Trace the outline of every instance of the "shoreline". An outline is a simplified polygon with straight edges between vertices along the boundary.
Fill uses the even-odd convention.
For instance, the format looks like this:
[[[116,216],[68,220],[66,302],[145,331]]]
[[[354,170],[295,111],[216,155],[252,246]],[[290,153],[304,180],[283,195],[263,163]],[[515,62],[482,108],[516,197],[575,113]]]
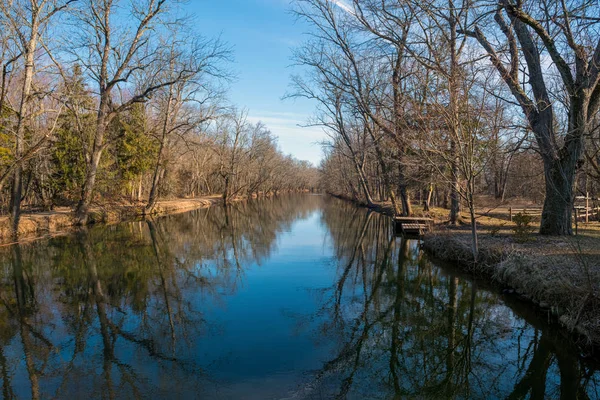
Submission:
[[[463,232],[434,232],[423,237],[422,246],[429,254],[438,259],[452,264],[474,277],[483,279],[501,289],[503,294],[507,294],[529,303],[541,313],[545,313],[562,328],[572,335],[575,342],[590,350],[597,356],[600,349],[600,316],[598,312],[600,305],[600,300],[597,295],[597,279],[590,279],[591,287],[586,287],[589,274],[597,276],[598,270],[584,272],[585,266],[579,264],[578,255],[574,252],[575,238],[549,237],[537,247],[536,251],[529,251],[529,245],[520,245],[512,241],[507,237],[480,237],[480,252],[477,262],[473,258],[468,235]],[[550,247],[564,250],[563,254],[549,254]]]
[[[15,242],[12,237],[10,216],[6,215],[0,216],[0,246],[7,246],[17,243],[34,241],[48,237],[70,233],[78,228],[75,222],[75,214],[72,209],[62,208],[51,211],[22,213],[19,225],[19,239]],[[87,226],[98,224],[104,224],[108,225],[130,221],[150,216],[172,215],[223,204],[223,198],[219,195],[212,195],[189,199],[176,199],[159,201],[151,214],[144,215],[144,205],[124,204],[113,204],[94,208],[90,211]],[[243,199],[235,199],[239,201]]]
[[[474,260],[471,248],[470,224],[465,223],[455,227],[449,227],[440,216],[440,209],[431,213],[435,220],[434,230],[422,237],[422,247],[435,259],[451,265],[476,279],[481,279],[498,289],[502,294],[530,304],[538,313],[546,315],[576,343],[597,358],[600,354],[600,231],[585,231],[578,236],[560,237],[546,237],[532,232],[525,241],[517,241],[512,231],[513,223],[499,218],[482,218],[478,223],[479,257]],[[383,203],[369,206],[344,197],[332,195],[337,198],[385,215],[392,216],[389,204]],[[423,213],[419,207],[415,215]]]

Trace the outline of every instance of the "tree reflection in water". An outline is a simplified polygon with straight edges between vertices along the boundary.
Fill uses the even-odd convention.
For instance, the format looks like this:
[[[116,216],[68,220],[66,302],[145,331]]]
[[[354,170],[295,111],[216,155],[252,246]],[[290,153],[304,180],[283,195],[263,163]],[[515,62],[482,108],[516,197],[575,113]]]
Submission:
[[[420,250],[417,242],[400,238],[390,240],[391,227],[387,218],[352,207],[343,202],[330,201],[323,214],[323,221],[330,231],[337,260],[337,277],[335,283],[322,296],[323,307],[313,317],[323,322],[314,334],[320,342],[336,343],[332,356],[298,394],[310,398],[316,392],[325,398],[376,398],[389,399],[412,398],[475,398],[540,399],[548,398],[579,399],[598,398],[598,374],[594,368],[577,358],[578,350],[565,344],[567,340],[533,313],[499,306],[498,296],[488,290],[478,290],[477,283],[459,276],[451,268],[441,269],[433,265]]]
[[[415,242],[392,238],[388,219],[341,202],[316,196],[289,196],[207,209],[146,221],[83,230],[71,236],[3,248],[0,252],[0,374],[3,398],[169,398],[184,397],[229,398],[250,397],[248,389],[224,392],[222,378],[214,376],[215,368],[235,366],[238,358],[227,344],[207,354],[206,348],[230,326],[214,315],[237,317],[228,307],[262,267],[272,266],[279,254],[280,237],[297,228],[295,221],[306,220],[309,235],[321,235],[325,242],[302,249],[310,253],[296,271],[309,271],[288,287],[310,289],[312,302],[279,314],[280,320],[292,319],[306,330],[276,332],[283,352],[271,363],[291,366],[310,355],[309,365],[318,371],[294,370],[291,379],[258,376],[254,399],[267,397],[261,389],[281,385],[268,394],[276,398],[515,398],[598,398],[596,370],[575,357],[576,352],[555,331],[525,309],[505,307],[493,293],[447,269],[436,268],[422,253]],[[301,295],[292,289],[280,308],[286,309]],[[250,319],[260,320],[265,310],[247,309]],[[248,349],[258,365],[262,349]],[[327,272],[316,284],[312,273]],[[235,371],[232,380],[249,378]],[[275,291],[272,283],[258,290]],[[290,348],[304,342],[305,348]]]
[[[203,376],[202,361],[187,357],[188,351],[211,324],[203,318],[198,295],[218,302],[218,297],[233,294],[243,278],[245,265],[264,262],[274,249],[279,233],[289,229],[294,220],[305,217],[320,205],[318,198],[291,197],[284,200],[241,203],[227,208],[217,207],[150,221],[84,230],[72,236],[10,248],[1,254],[0,363],[3,397],[42,398],[85,397],[93,393],[103,398],[168,397],[202,392],[202,385],[210,378]]]

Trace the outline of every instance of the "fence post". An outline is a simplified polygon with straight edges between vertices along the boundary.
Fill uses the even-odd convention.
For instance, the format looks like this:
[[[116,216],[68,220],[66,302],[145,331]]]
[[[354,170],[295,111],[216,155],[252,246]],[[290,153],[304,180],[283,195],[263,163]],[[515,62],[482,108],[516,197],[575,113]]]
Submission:
[[[575,234],[578,235],[578,209],[576,208],[574,209],[575,213]]]
[[[589,192],[586,192],[586,210],[585,221],[587,225],[589,222]]]
[[[512,207],[509,207],[509,221],[512,222],[513,218],[512,211]]]

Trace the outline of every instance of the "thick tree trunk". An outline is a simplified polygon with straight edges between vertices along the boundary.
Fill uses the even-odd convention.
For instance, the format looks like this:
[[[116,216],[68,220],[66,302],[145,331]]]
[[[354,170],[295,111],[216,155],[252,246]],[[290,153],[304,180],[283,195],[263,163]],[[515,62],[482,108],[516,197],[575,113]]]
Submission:
[[[158,164],[155,169],[153,177],[152,185],[149,196],[149,199],[144,211],[146,214],[151,213],[157,202],[159,189],[161,178],[163,174],[160,167],[160,164]]]
[[[405,216],[411,216],[412,214],[412,207],[410,197],[410,195],[407,189],[407,185],[401,183],[399,186],[399,194],[402,206],[402,215]]]
[[[584,140],[588,125],[586,110],[588,104],[576,96],[571,96],[571,109],[569,113],[569,130],[570,134],[566,137],[564,145],[556,152],[546,151],[541,153],[544,161],[545,182],[546,192],[540,227],[540,235],[573,235],[572,215],[574,196],[574,188],[578,163],[583,153]],[[555,137],[554,132],[548,133],[544,129],[550,131],[554,129],[553,121],[546,115],[538,120],[538,124],[532,124],[534,129],[539,129],[538,137]]]
[[[572,163],[565,163],[558,160],[545,166],[545,180],[546,194],[544,203],[540,228],[540,234],[545,235],[573,235],[572,222],[573,198],[573,191],[576,173],[576,165]]]
[[[425,191],[425,194],[423,200],[423,207],[425,212],[429,212],[431,207],[431,203],[433,192],[433,186],[431,183]]]

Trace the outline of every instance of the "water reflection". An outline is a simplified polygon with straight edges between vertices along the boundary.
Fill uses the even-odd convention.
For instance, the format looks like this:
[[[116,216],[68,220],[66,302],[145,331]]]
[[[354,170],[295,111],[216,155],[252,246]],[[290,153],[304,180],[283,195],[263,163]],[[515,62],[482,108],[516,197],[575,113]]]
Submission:
[[[318,196],[290,196],[202,210],[153,220],[85,230],[69,237],[0,249],[0,375],[3,398],[257,398],[354,398],[358,399],[435,398],[599,398],[596,369],[576,356],[577,352],[553,329],[526,308],[506,307],[495,294],[447,269],[435,267],[413,242],[392,238],[387,218]]]
[[[336,281],[324,298],[324,305],[317,315],[326,317],[317,335],[336,343],[336,350],[308,387],[326,390],[330,398],[476,398],[539,399],[550,398],[577,399],[598,398],[598,375],[594,369],[577,357],[577,350],[565,344],[565,339],[530,311],[526,322],[517,308],[512,310],[499,304],[498,296],[487,290],[479,290],[477,283],[460,277],[450,269],[441,269],[433,265],[420,250],[416,242],[403,239],[390,239],[389,221],[373,214],[359,211],[336,201],[327,208],[322,218],[330,230],[334,245],[338,269]]]

